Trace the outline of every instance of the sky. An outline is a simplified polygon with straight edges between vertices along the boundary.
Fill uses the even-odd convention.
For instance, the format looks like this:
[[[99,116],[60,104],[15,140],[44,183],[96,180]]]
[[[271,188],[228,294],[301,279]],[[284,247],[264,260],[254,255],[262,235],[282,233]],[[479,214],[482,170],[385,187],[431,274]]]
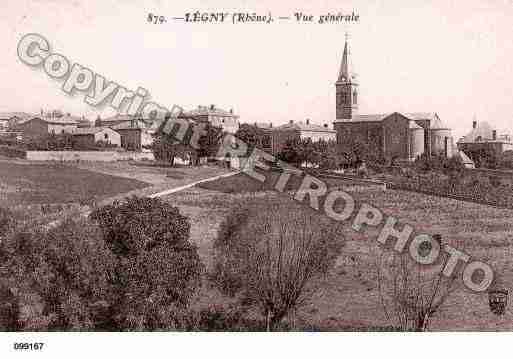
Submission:
[[[513,42],[511,38],[513,27],[513,0],[472,0],[316,1],[219,1],[43,0],[1,0],[0,25],[0,43],[4,49],[0,60],[0,111],[21,111],[39,113],[40,109],[57,109],[93,119],[99,114],[104,117],[115,113],[110,107],[96,108],[84,103],[84,93],[68,96],[61,90],[62,82],[51,78],[40,68],[33,68],[19,61],[16,50],[19,41],[26,33],[39,33],[49,41],[52,50],[131,90],[143,87],[151,93],[151,100],[168,107],[175,104],[187,109],[213,104],[224,109],[233,109],[240,117],[241,122],[271,122],[276,125],[308,118],[314,123],[331,125],[335,118],[335,85],[344,46],[345,33],[349,32],[353,66],[358,74],[360,89],[360,113],[419,112],[435,112],[453,129],[455,138],[469,132],[474,117],[479,121],[487,121],[501,132],[513,132]],[[271,13],[275,20],[272,24],[190,23],[172,19],[194,11],[209,12],[244,12]],[[297,23],[293,17],[295,11],[311,14],[316,19],[321,15],[353,12],[360,16],[356,23]],[[154,25],[147,22],[148,13],[166,16],[167,23]],[[291,17],[291,20],[278,20],[278,16]]]

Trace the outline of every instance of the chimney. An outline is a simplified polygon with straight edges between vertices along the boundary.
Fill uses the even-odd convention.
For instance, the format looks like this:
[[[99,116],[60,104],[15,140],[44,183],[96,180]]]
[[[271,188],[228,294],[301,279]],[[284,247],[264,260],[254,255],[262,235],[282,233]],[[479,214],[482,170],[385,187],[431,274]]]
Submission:
[[[295,122],[292,120],[290,120],[289,123],[292,124]]]
[[[270,128],[274,127],[273,126],[272,122],[270,122]]]
[[[492,134],[492,138],[494,141],[497,140],[497,130],[493,130]]]
[[[324,126],[323,124],[324,128],[328,128],[328,124],[324,124]]]
[[[310,119],[307,118],[306,120],[306,124],[309,125],[310,123]]]
[[[210,105],[210,110],[214,110],[215,109],[215,105],[213,104]]]
[[[475,119],[473,122],[473,129],[476,129],[477,127],[477,122]]]
[[[233,109],[230,109],[229,113],[230,111],[230,114],[233,114]]]

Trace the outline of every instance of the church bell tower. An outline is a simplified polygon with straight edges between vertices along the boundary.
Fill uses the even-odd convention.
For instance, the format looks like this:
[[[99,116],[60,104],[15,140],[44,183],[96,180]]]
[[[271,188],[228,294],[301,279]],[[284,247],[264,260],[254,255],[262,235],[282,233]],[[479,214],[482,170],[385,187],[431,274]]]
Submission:
[[[346,33],[344,50],[339,74],[335,85],[336,87],[336,120],[351,121],[358,110],[358,86],[356,74],[352,72],[350,52],[348,41],[348,36]]]

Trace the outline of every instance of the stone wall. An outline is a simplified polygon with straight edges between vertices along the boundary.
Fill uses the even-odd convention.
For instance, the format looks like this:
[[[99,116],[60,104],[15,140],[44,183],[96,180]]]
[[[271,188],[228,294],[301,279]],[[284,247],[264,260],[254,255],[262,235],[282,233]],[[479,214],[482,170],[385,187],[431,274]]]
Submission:
[[[122,160],[140,160],[144,159],[151,160],[155,160],[152,152],[128,152],[106,151],[27,151],[27,160],[38,161],[83,161],[106,162],[110,162]]]

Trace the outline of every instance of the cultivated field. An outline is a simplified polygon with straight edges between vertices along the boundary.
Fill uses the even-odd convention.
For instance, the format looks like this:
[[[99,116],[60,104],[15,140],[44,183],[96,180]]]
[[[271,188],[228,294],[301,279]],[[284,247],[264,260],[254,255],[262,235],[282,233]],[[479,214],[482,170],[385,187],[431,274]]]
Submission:
[[[103,174],[63,164],[38,164],[18,162],[0,161],[0,202],[2,206],[10,206],[15,205],[67,203],[84,201],[94,198],[100,200],[121,193],[125,193],[135,189],[147,187],[147,183],[141,181]]]
[[[513,264],[511,259],[513,235],[513,211],[408,192],[389,190],[385,192],[375,189],[359,190],[350,190],[359,203],[368,203],[399,219],[400,224],[409,223],[417,232],[442,234],[444,243],[450,244],[480,260],[484,260],[494,268],[499,278],[499,282],[505,289],[513,286]],[[296,324],[297,329],[312,327],[330,330],[365,329],[388,326],[392,324],[386,320],[379,298],[376,277],[377,259],[383,249],[375,244],[379,229],[365,229],[359,234],[345,224],[339,236],[346,243],[341,257],[336,266],[322,284],[322,288],[312,302],[297,313]],[[221,180],[166,197],[172,203],[179,206],[182,213],[190,217],[192,225],[191,238],[199,247],[202,260],[211,268],[212,239],[216,236],[218,227],[231,205],[238,203],[287,201],[287,195],[280,195],[263,188],[256,192],[253,180],[242,175]],[[460,278],[458,288],[449,298],[440,312],[435,315],[430,324],[430,330],[513,330],[513,314],[509,309],[503,317],[497,317],[490,312],[487,294],[474,294],[463,288]],[[226,301],[213,287],[203,293],[205,303],[220,303]],[[292,207],[286,205],[287,211]]]
[[[115,199],[119,199],[131,195],[146,195],[169,189],[228,172],[224,169],[215,166],[172,168],[153,166],[147,163],[112,162],[108,163],[96,162],[85,162],[77,164],[65,163],[50,163],[32,162],[24,160],[5,160],[0,160],[0,205],[5,207],[15,205],[46,204],[86,202],[93,199],[99,204]]]

